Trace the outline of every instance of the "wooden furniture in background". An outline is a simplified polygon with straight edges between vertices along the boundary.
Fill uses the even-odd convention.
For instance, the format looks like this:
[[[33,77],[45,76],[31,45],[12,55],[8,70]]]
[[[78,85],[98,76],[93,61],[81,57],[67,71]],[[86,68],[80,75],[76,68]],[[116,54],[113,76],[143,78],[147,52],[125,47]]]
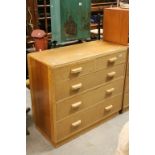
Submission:
[[[35,6],[36,10],[36,16],[39,28],[43,30],[50,35],[51,35],[51,17],[50,4],[50,0],[36,0]]]
[[[47,33],[48,43],[50,46],[51,38],[51,24],[50,7],[50,0],[26,0],[26,54],[32,52],[36,51],[35,46],[35,42],[33,38],[31,36],[32,31],[36,29],[41,29],[45,31]],[[27,64],[27,60],[26,61],[26,78],[30,78],[28,77]],[[50,47],[49,45],[48,49]],[[26,58],[27,59],[27,55]]]
[[[93,16],[97,16],[99,13],[102,17],[103,15],[104,11],[103,13],[104,8],[107,8],[116,6],[117,3],[116,0],[92,0],[91,7],[91,15],[93,19]],[[97,29],[98,27],[98,23],[94,21],[95,22],[91,22],[91,29]],[[101,25],[100,23],[101,29],[103,27],[102,23],[103,23],[101,19]]]
[[[67,141],[91,128],[117,114],[121,110],[122,106],[123,92],[126,64],[127,46],[117,45],[101,41],[93,41],[90,42],[43,51],[36,53],[32,53],[28,55],[30,82],[33,115],[36,126],[45,137],[55,146],[62,144]]]
[[[50,0],[26,0],[26,32],[27,48],[30,48],[34,47],[34,41],[32,37],[31,38],[31,34],[34,29],[39,29],[37,28],[44,30],[48,35],[49,44],[51,41],[51,35],[52,37],[51,28],[51,15],[50,4]],[[116,6],[116,0],[91,0],[91,14],[92,16],[100,14],[103,15],[103,9],[108,7],[112,7]],[[90,26],[92,30],[93,29],[97,29],[98,27],[98,26],[97,22],[92,22]],[[101,23],[101,29],[102,27],[102,21]]]
[[[107,41],[124,45],[128,45],[129,27],[129,11],[128,9],[124,9],[117,7],[113,8],[108,8],[104,9],[104,23],[103,21],[104,29],[104,37],[103,37],[105,41]]]
[[[34,41],[32,37],[31,36],[32,31],[35,29],[41,29],[45,31],[48,35],[48,39],[50,42],[51,38],[51,23],[50,6],[50,0],[26,0],[26,28],[27,44],[27,48],[32,48],[34,44]]]

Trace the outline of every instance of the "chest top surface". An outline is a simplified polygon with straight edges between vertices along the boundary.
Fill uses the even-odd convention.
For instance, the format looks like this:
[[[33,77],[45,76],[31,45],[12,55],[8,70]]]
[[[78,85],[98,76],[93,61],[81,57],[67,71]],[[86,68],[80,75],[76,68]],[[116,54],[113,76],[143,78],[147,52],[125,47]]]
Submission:
[[[51,49],[39,52],[31,53],[28,56],[32,58],[49,66],[54,67],[62,66],[63,65],[72,63],[76,61],[81,61],[96,57],[103,55],[111,54],[117,52],[126,51],[128,48],[128,46],[125,46],[111,43],[107,42],[100,40],[102,41],[97,40],[99,41],[93,41],[79,44],[73,45],[68,46],[59,48]]]

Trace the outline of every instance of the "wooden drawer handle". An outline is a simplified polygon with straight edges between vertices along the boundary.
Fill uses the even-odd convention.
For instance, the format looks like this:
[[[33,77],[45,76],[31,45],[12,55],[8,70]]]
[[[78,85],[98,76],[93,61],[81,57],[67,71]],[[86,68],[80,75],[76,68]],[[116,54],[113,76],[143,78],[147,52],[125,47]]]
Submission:
[[[111,78],[115,76],[116,74],[116,72],[111,72],[106,75]]]
[[[71,105],[73,109],[75,109],[79,107],[82,103],[80,100],[79,102],[77,102]]]
[[[78,90],[82,87],[82,83],[78,83],[80,84],[72,85],[71,89],[72,87],[72,90]]]
[[[106,112],[107,111],[110,111],[113,107],[113,105],[112,105],[105,107]]]
[[[108,61],[108,62],[113,63],[117,60],[117,57],[112,57],[114,58],[110,58]]]
[[[77,121],[73,123],[72,122],[72,127],[76,127],[82,124],[80,123],[83,121],[79,120]]]
[[[81,72],[83,68],[81,67],[73,69],[71,71],[72,74],[76,74]]]
[[[114,92],[115,88],[113,88],[106,90],[107,95],[108,94],[112,94],[110,93]]]

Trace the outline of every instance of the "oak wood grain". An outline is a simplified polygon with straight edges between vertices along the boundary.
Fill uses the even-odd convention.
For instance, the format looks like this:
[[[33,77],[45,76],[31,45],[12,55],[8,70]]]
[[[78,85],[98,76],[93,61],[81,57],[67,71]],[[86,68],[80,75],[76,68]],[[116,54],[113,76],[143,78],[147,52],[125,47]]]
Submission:
[[[51,138],[51,122],[50,111],[49,94],[48,75],[48,70],[47,66],[42,65],[40,62],[36,61],[33,59],[29,58],[29,66],[30,84],[30,88],[32,100],[32,103],[33,115],[36,126],[38,126],[47,136]]]

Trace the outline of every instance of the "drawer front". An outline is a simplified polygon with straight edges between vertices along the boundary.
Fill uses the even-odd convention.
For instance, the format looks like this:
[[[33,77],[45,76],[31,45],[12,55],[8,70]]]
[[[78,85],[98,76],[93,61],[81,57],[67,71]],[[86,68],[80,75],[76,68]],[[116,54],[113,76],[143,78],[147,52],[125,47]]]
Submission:
[[[60,141],[70,136],[83,129],[108,116],[109,116],[114,113],[119,111],[121,109],[122,95],[119,95],[112,98],[108,99],[103,102],[96,105],[92,107],[87,109],[87,110],[79,112],[80,113],[74,114],[74,115],[63,120],[58,122],[56,125],[57,131],[57,141]]]
[[[105,56],[100,57],[96,59],[95,65],[95,69],[98,70],[105,68],[109,68],[119,64],[127,62],[126,61],[126,56],[127,52],[119,52],[121,53],[116,53],[111,55]]]
[[[58,83],[56,83],[56,101],[60,100],[67,97],[74,95],[76,95],[88,89],[95,87],[95,86],[103,84],[107,82],[110,82],[124,75],[125,64],[121,64],[109,69],[105,69],[89,74],[72,80],[62,81]]]
[[[89,73],[93,72],[95,67],[94,60],[90,60],[90,61],[83,62],[79,62],[69,65],[67,65],[63,67],[56,68],[54,71],[55,78],[56,82],[57,82],[69,79],[73,79],[79,77],[83,75],[85,75]]]
[[[67,99],[63,101],[57,103],[57,110],[56,114],[57,116],[57,120],[60,120],[66,117],[67,116],[74,114],[84,109],[96,104],[97,103],[114,96],[123,92],[123,88],[124,78],[120,78],[120,79],[114,81],[109,84],[101,86],[100,86],[96,88],[91,91],[89,91],[85,93],[78,95],[75,96],[69,99]]]
[[[124,95],[123,108],[130,106],[129,105],[129,93],[125,93]]]
[[[95,82],[94,80],[95,85],[99,85],[103,83],[110,82],[118,78],[123,76],[124,78],[125,74],[125,64],[122,64],[118,65],[114,67],[108,69],[104,69],[96,72],[95,75]]]
[[[79,94],[79,93],[84,91],[94,86],[94,84],[93,84],[95,79],[94,78],[94,74],[89,74],[75,79],[73,80],[62,81],[58,83],[56,83],[56,101],[63,99],[67,97]]]

